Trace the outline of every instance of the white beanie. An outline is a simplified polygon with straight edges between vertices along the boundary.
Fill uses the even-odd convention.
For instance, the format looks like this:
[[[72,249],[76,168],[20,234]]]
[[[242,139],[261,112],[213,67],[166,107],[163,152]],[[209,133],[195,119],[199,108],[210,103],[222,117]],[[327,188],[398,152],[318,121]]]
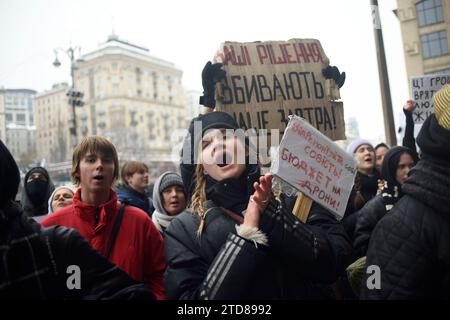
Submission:
[[[52,204],[53,198],[58,191],[62,189],[66,189],[71,191],[74,195],[76,191],[74,187],[68,185],[64,185],[56,188],[55,189],[49,198],[48,203],[48,214],[53,213]]]
[[[365,139],[358,138],[354,140],[347,146],[347,153],[350,153],[348,154],[353,155],[361,145],[368,145],[372,147],[373,149],[373,146],[371,142]]]

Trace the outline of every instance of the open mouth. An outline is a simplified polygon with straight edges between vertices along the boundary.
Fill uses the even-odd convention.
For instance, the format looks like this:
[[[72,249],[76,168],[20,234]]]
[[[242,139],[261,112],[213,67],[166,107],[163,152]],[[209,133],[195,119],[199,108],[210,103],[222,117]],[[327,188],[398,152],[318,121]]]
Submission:
[[[231,164],[232,164],[232,155],[227,152],[225,152],[223,153],[218,155],[215,160],[217,166],[218,166],[221,168],[225,167]]]
[[[99,181],[103,181],[104,177],[101,175],[97,175],[93,177],[93,179]]]

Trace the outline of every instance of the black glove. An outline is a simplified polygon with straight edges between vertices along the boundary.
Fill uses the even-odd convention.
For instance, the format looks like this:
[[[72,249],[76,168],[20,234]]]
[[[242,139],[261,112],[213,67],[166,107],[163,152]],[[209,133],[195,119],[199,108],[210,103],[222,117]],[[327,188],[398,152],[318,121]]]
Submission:
[[[215,107],[215,99],[214,95],[215,91],[215,84],[221,80],[225,78],[226,72],[220,68],[224,65],[222,63],[218,63],[212,64],[209,60],[203,69],[202,74],[203,96],[200,97],[199,103],[202,105],[213,108]]]
[[[340,73],[339,69],[335,66],[327,66],[322,72],[326,79],[333,79],[338,87],[339,88],[341,88],[343,86],[346,77],[345,72]]]

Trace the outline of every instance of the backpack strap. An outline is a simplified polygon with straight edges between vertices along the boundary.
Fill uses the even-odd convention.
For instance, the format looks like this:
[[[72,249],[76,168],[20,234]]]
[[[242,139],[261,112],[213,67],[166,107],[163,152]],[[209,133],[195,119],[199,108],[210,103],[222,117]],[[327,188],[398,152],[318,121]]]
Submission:
[[[125,210],[125,208],[128,203],[128,202],[125,198],[122,202],[122,204],[118,214],[115,220],[114,224],[109,240],[107,250],[105,255],[108,260],[111,253],[113,247],[118,233],[120,228],[121,222],[122,221]]]

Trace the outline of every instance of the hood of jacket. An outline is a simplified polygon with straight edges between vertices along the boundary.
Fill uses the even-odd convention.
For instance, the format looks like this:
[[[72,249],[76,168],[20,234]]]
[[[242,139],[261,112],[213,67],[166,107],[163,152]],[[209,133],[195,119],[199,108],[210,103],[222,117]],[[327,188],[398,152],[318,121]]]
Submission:
[[[168,214],[164,208],[163,203],[163,199],[161,198],[161,194],[159,191],[161,183],[168,174],[173,174],[173,172],[169,171],[167,171],[160,175],[155,182],[153,189],[152,199],[153,201],[153,205],[155,209],[155,212],[158,212],[159,214],[168,215]],[[186,197],[186,192],[185,195]],[[187,197],[186,200],[187,202]]]
[[[382,191],[382,194],[388,194],[395,198],[400,198],[402,195],[402,186],[398,182],[396,178],[397,170],[400,159],[403,154],[409,154],[414,161],[414,153],[408,148],[401,146],[395,146],[388,150],[384,158],[381,170],[381,178],[385,181],[385,185]]]
[[[415,167],[410,170],[410,175],[404,184],[402,189],[403,193],[411,196],[425,204],[433,209],[437,212],[446,214],[450,220],[450,162],[429,156],[424,155],[424,157],[417,163]]]
[[[24,183],[24,190],[22,194],[22,198],[21,202],[23,207],[26,214],[30,216],[35,216],[44,215],[48,213],[48,200],[55,188],[46,169],[41,167],[35,167],[30,169],[25,176],[23,183]],[[29,191],[27,187],[27,181],[30,175],[37,172],[41,173],[47,178],[47,182],[45,185],[45,196],[41,203],[33,203],[29,195]]]
[[[177,215],[169,215],[164,208],[163,204],[163,200],[159,191],[161,184],[165,177],[169,174],[173,174],[175,172],[167,171],[160,175],[155,182],[153,189],[153,205],[155,209],[152,215],[152,219],[155,225],[160,232],[163,232],[167,228],[170,223]],[[187,204],[187,195],[185,190],[185,200]]]

